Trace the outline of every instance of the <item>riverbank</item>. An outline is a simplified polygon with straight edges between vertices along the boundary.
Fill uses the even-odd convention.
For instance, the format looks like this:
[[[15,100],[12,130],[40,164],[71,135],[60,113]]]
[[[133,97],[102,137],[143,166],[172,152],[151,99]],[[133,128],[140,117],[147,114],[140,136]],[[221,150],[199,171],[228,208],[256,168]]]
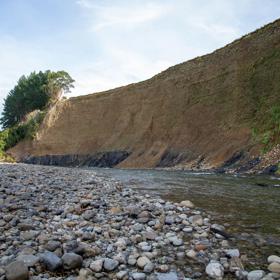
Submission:
[[[109,178],[100,177],[97,171],[77,169],[17,164],[0,164],[0,190],[1,210],[0,229],[1,237],[0,258],[0,279],[16,280],[21,279],[75,279],[79,280],[108,279],[182,279],[186,278],[197,279],[206,279],[210,277],[229,279],[246,279],[248,272],[245,271],[252,265],[246,260],[246,254],[241,254],[237,248],[232,247],[231,236],[226,235],[223,225],[216,225],[209,214],[196,208],[188,201],[181,203],[171,203],[153,195],[142,194]],[[250,272],[248,279],[259,279],[257,275],[267,275],[265,279],[279,279],[279,275],[266,271]],[[278,258],[269,258],[273,265],[268,268],[273,271],[279,268]]]

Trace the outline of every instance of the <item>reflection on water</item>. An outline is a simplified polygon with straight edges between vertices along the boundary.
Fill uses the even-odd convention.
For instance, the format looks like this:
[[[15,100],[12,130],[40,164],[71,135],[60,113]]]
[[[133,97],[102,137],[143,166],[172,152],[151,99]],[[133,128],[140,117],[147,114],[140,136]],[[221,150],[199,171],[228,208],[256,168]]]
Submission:
[[[184,200],[191,200],[196,206],[209,212],[218,223],[228,224],[228,231],[239,236],[239,245],[242,246],[244,237],[249,234],[252,242],[254,242],[254,251],[257,255],[256,248],[260,249],[262,255],[265,245],[269,245],[267,251],[280,254],[280,183],[279,178],[266,176],[254,176],[232,175],[205,173],[195,173],[183,171],[155,170],[144,170],[102,169],[98,169],[98,173],[114,178],[127,186],[137,189],[146,193],[153,193],[159,195],[164,198],[176,202]],[[251,239],[253,235],[256,239]]]

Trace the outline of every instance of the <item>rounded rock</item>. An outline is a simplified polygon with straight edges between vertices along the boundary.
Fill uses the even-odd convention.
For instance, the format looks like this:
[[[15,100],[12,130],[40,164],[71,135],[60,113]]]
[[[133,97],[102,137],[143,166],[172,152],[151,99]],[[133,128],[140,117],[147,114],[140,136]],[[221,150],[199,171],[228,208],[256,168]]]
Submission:
[[[62,266],[62,262],[60,258],[58,256],[51,252],[46,252],[40,255],[40,261],[45,265],[47,269],[51,271],[55,271],[56,270]]]
[[[147,263],[144,267],[143,271],[146,273],[151,273],[154,269],[154,264],[152,262],[148,262],[150,263]]]
[[[62,260],[63,265],[64,269],[69,270],[77,268],[80,268],[82,265],[83,260],[81,256],[77,254],[73,253],[67,253],[63,255]]]
[[[269,264],[270,263],[280,263],[280,257],[275,255],[270,255],[272,256],[269,256],[267,260]]]
[[[20,261],[16,261],[11,263],[6,267],[6,279],[9,280],[25,280],[29,279],[29,274],[27,265],[24,262]]]
[[[206,270],[206,272],[209,277],[216,279],[222,279],[224,274],[224,269],[222,265],[218,262],[211,262],[207,265]]]
[[[93,261],[90,265],[90,269],[94,271],[95,272],[101,272],[103,267],[104,260],[102,259],[97,260]]]
[[[150,259],[145,256],[141,257],[140,256],[137,260],[137,266],[140,268],[144,268],[149,262],[150,264]]]
[[[128,272],[124,270],[123,271],[119,271],[116,275],[117,279],[122,279],[127,276]]]
[[[189,208],[193,208],[194,206],[194,205],[191,201],[187,200],[183,201],[180,202],[180,206],[181,206]]]
[[[132,278],[135,280],[145,280],[146,278],[146,277],[145,273],[142,273],[136,272],[132,274]]]
[[[274,262],[272,263],[268,266],[268,270],[274,273],[276,273],[280,274],[280,263]]]
[[[118,267],[119,263],[118,261],[113,259],[107,258],[104,260],[104,264],[103,265],[105,270],[109,271],[113,271],[114,270]]]
[[[249,272],[247,276],[247,279],[250,280],[258,280],[262,279],[265,275],[265,272],[262,270],[256,270]]]

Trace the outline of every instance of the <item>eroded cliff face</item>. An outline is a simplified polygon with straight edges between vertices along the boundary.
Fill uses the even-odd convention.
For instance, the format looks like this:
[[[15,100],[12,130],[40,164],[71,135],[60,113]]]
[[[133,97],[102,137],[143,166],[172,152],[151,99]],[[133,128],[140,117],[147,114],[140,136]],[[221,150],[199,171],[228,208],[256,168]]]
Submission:
[[[112,166],[127,167],[136,167],[178,166],[209,168],[245,161],[259,154],[259,146],[252,140],[251,131],[259,110],[256,106],[256,98],[268,99],[271,104],[279,102],[280,96],[279,84],[280,78],[280,21],[277,21],[211,54],[174,66],[146,81],[99,93],[73,98],[59,102],[48,113],[35,140],[22,142],[9,152],[21,160],[29,158],[30,162],[36,162],[35,158],[44,158],[46,164],[51,164],[55,159],[59,165],[59,158],[66,157],[68,162],[74,162],[78,165],[110,152],[115,161]],[[119,160],[114,158],[114,152]]]

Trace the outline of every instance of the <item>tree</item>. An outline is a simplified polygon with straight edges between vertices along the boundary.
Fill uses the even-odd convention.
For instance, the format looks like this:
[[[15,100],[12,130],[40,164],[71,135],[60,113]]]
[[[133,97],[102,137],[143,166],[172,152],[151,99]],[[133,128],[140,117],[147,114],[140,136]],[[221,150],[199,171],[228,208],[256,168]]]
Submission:
[[[50,99],[50,103],[54,103],[60,99],[63,93],[63,92],[67,93],[74,87],[73,85],[74,81],[68,73],[64,71],[60,71],[56,72],[47,71],[47,83],[45,87],[45,89],[48,94]]]
[[[27,114],[37,109],[42,110],[46,108],[49,104],[54,102],[60,98],[63,92],[69,92],[73,85],[74,81],[67,72],[63,71],[53,72],[49,70],[43,72],[41,71],[37,73],[33,72],[28,76],[22,76],[17,83],[17,84],[9,93],[7,97],[4,101],[4,108],[0,122],[4,128],[12,127],[22,121]]]

